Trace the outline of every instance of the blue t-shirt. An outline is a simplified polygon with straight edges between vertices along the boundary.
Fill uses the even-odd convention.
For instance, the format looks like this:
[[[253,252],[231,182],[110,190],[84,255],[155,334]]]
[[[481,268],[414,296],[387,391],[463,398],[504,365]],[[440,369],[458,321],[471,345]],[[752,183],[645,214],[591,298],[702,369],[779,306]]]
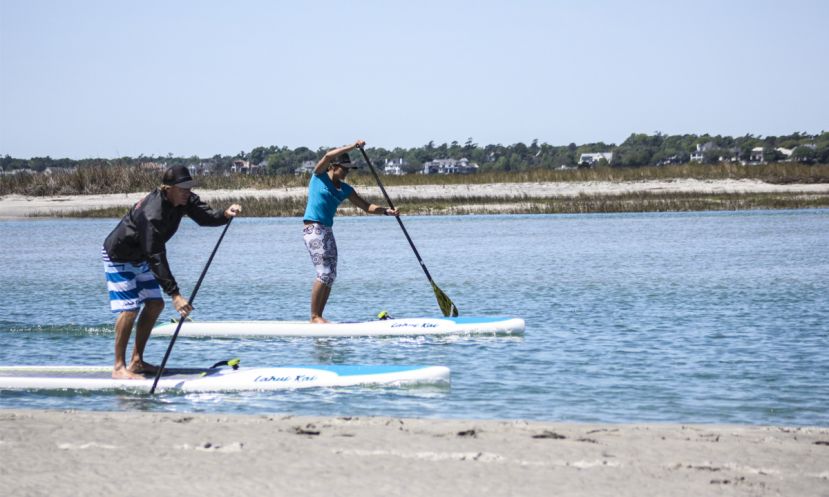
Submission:
[[[344,182],[340,182],[340,187],[338,190],[326,172],[323,172],[312,176],[309,184],[308,199],[306,208],[303,220],[318,222],[326,226],[333,226],[333,218],[340,203],[349,197],[354,190],[351,186]]]

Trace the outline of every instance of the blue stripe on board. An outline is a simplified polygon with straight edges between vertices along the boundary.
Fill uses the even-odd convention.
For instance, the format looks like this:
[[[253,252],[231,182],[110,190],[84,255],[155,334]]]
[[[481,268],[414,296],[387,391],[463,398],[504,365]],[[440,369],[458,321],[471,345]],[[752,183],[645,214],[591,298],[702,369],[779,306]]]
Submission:
[[[458,324],[476,324],[487,323],[500,322],[505,321],[512,318],[500,317],[446,317],[445,319],[452,321]]]
[[[368,375],[392,373],[417,370],[425,368],[427,366],[361,366],[357,365],[353,366],[335,365],[313,365],[303,366],[284,366],[294,368],[305,368],[315,370],[321,370],[333,372],[340,376]]]

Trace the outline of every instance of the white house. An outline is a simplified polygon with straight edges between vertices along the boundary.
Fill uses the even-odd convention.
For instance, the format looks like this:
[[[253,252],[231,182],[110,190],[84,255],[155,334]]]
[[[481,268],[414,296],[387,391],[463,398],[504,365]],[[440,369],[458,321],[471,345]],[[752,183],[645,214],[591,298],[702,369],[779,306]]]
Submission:
[[[793,152],[794,152],[794,149],[790,149],[781,147],[774,149],[785,157],[784,161],[791,161]]]
[[[754,147],[751,151],[749,159],[749,163],[765,163],[764,152],[764,147]]]
[[[712,150],[717,146],[712,142],[708,142],[704,144],[696,144],[696,149],[691,153],[690,158],[690,162],[694,162],[701,163],[704,161],[704,153],[710,150]]]
[[[233,163],[230,169],[232,173],[253,175],[260,174],[264,174],[267,169],[267,163],[264,161],[258,164],[254,164],[246,160],[238,159],[233,161]]]
[[[192,176],[205,176],[213,174],[213,164],[208,161],[203,161],[197,164],[193,162],[187,166]]]
[[[399,158],[397,159],[386,159],[384,165],[384,173],[387,175],[403,175],[407,173],[403,170],[403,166],[407,165],[407,161],[403,158]]]
[[[317,162],[318,161],[312,160],[307,160],[302,162],[302,164],[294,170],[294,173],[298,175],[303,174],[312,174]]]
[[[472,174],[477,172],[479,167],[476,163],[470,163],[468,159],[463,158],[458,160],[454,159],[437,159],[425,163],[421,174]]]
[[[609,164],[612,160],[613,154],[612,152],[600,152],[596,153],[583,153],[580,155],[578,163],[581,164],[586,164],[592,166],[599,162],[601,159],[605,159]]]

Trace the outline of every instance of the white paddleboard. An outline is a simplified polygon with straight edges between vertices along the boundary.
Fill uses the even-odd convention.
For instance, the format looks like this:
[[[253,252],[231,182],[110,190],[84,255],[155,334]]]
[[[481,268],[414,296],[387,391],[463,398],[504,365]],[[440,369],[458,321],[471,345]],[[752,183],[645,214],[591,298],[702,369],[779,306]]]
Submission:
[[[157,390],[192,392],[279,390],[318,387],[340,387],[362,385],[394,386],[414,384],[449,384],[450,370],[442,366],[375,366],[317,365],[313,366],[268,367],[212,368],[167,369],[158,383]],[[154,377],[142,380],[111,379],[112,366],[0,366],[0,390],[127,390],[148,392],[152,385]]]
[[[403,318],[379,320],[363,322],[342,322],[323,324],[312,324],[307,321],[184,321],[178,336],[207,337],[238,337],[249,336],[272,337],[341,337],[451,335],[523,335],[525,328],[524,320],[519,318],[493,317],[448,317],[444,318]],[[167,323],[154,327],[152,335],[173,335],[178,323]]]

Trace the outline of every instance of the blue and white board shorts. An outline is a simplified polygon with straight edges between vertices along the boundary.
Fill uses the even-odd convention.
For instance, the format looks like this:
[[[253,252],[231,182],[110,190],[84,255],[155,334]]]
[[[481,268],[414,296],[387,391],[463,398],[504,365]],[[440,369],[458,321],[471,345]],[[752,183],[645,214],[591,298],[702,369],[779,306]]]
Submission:
[[[139,264],[116,262],[111,262],[104,248],[102,254],[111,308],[112,312],[134,311],[139,309],[145,301],[158,300],[163,300],[162,293],[158,282],[145,261]]]
[[[323,225],[318,223],[314,223],[304,225],[303,234],[304,241],[307,248],[316,271],[316,278],[326,286],[331,287],[337,276],[337,262],[338,256],[336,242],[333,233],[332,227]]]

